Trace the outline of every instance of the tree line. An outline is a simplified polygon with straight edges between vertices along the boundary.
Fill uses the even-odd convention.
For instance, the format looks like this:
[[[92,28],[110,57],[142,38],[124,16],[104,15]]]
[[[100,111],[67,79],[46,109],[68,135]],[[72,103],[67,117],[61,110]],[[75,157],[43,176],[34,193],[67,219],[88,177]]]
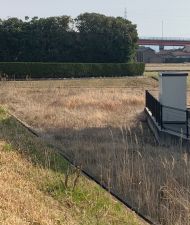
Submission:
[[[70,62],[93,63],[120,63],[133,61],[137,47],[138,37],[136,26],[130,21],[120,17],[108,17],[104,15],[95,13],[84,13],[73,19],[68,15],[44,18],[33,17],[31,21],[27,15],[24,21],[14,17],[4,20],[0,19],[0,62]]]

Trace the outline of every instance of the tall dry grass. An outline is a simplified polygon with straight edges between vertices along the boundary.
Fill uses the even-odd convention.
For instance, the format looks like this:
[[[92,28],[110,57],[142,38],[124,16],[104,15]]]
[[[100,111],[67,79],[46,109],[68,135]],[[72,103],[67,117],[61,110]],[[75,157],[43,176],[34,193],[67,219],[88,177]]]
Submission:
[[[181,225],[190,224],[189,203],[189,192],[190,180],[189,175],[190,169],[189,156],[184,149],[180,148],[159,146],[156,141],[146,122],[143,114],[144,102],[144,89],[120,88],[110,88],[106,89],[100,88],[95,89],[85,88],[75,89],[77,88],[54,88],[44,89],[12,88],[6,87],[6,89],[1,89],[0,98],[0,102],[21,119],[26,122],[40,133],[48,142],[58,146],[78,164],[82,162],[85,170],[89,171],[93,175],[110,188],[118,192],[135,207],[149,217],[163,224]]]

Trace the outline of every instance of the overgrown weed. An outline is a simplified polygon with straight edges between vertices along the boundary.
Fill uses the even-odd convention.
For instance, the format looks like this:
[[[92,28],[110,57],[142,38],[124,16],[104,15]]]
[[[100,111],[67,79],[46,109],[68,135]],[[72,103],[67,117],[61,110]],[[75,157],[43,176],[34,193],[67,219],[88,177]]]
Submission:
[[[5,96],[6,100],[1,100],[9,109],[14,108],[14,113],[20,118],[26,122],[40,133],[44,139],[53,144],[62,148],[64,153],[71,157],[78,164],[82,162],[84,169],[98,179],[111,190],[117,191],[135,207],[149,217],[154,219],[163,224],[171,225],[176,225],[189,224],[189,188],[190,183],[189,176],[190,167],[188,154],[183,148],[167,147],[159,146],[154,137],[147,124],[143,114],[144,102],[144,88],[135,89],[131,88],[124,89],[120,88],[99,89],[83,88],[75,88],[59,89],[55,88],[43,89],[16,88],[12,91],[7,88],[4,93],[2,89],[1,96]],[[78,199],[85,195],[77,193]],[[13,94],[17,93],[16,100]],[[78,184],[76,190],[81,187]],[[70,195],[71,198],[76,195]]]

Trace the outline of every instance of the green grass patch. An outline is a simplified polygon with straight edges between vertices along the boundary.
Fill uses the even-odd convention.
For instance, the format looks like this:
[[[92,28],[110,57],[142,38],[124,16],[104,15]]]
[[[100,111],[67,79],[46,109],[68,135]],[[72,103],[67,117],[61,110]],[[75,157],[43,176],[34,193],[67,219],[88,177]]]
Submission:
[[[10,144],[6,143],[3,147],[3,150],[6,151],[11,152],[12,150],[12,146],[10,142]]]
[[[158,77],[158,72],[144,72],[143,74],[144,76],[153,77]]]

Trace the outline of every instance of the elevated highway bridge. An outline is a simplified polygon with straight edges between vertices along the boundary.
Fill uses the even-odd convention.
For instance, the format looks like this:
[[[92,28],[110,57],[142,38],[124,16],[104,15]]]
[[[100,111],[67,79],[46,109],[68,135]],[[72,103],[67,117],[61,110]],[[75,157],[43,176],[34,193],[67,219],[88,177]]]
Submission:
[[[190,45],[190,38],[184,38],[168,37],[139,37],[139,39],[138,44],[141,45],[155,45],[159,46],[159,49],[162,50],[164,49],[164,46],[181,46]]]

